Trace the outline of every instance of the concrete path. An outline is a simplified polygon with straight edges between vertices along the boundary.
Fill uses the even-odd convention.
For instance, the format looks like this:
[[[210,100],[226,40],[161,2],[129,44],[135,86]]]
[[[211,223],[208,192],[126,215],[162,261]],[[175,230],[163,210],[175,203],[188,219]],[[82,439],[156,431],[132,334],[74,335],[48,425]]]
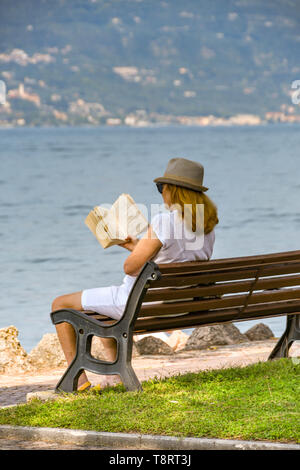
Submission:
[[[36,450],[85,450],[83,451],[92,450],[99,450],[99,446],[91,446],[71,444],[64,444],[52,442],[36,441],[31,441],[19,439],[4,439],[0,438],[0,450]],[[110,447],[101,447],[100,450],[114,450]],[[129,450],[129,448],[119,449],[120,450]]]

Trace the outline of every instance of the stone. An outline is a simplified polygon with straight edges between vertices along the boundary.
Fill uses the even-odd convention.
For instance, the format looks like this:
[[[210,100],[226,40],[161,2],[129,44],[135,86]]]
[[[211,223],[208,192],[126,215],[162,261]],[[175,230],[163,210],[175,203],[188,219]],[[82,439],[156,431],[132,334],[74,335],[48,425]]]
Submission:
[[[67,367],[67,363],[66,361],[56,333],[48,333],[43,336],[41,340],[33,350],[28,354],[28,359],[33,367],[38,370],[53,368]]]
[[[54,401],[62,397],[62,395],[58,393],[57,393],[53,390],[45,390],[47,391],[43,391],[33,392],[27,393],[26,397],[26,401],[29,402],[36,399],[44,402],[49,401]]]
[[[133,341],[132,354],[132,358],[138,357],[140,355],[137,348],[136,343],[137,342]]]
[[[134,341],[138,341],[142,339],[143,338],[151,336],[154,337],[158,338],[165,342],[167,342],[169,337],[168,336],[166,333],[162,332],[159,332],[155,333],[150,333],[138,335],[136,335],[133,337]]]
[[[14,326],[10,326],[0,329],[0,373],[5,374],[15,373],[22,372],[27,372],[31,370],[31,366],[28,360],[28,356],[26,352],[21,345],[18,339],[18,329]]]
[[[91,355],[97,359],[105,360],[105,350],[102,342],[100,337],[94,336],[93,335],[92,342],[91,351]]]
[[[183,349],[185,346],[189,337],[190,336],[180,330],[176,330],[171,333],[171,334],[167,339],[166,341],[169,345],[175,352]]]
[[[35,348],[30,352],[28,356],[28,360],[33,368],[40,370],[52,368],[58,368],[67,367],[67,363],[62,349],[58,338],[56,333],[48,333],[43,336],[41,340]],[[91,355],[97,359],[105,359],[104,352],[104,348],[101,341],[99,337],[94,336],[92,340]]]
[[[260,323],[255,325],[244,333],[248,340],[253,341],[260,341],[268,339],[274,338],[274,335],[272,331],[268,326],[263,323]]]
[[[184,350],[205,349],[209,348],[211,346],[226,345],[235,344],[248,341],[247,337],[241,333],[237,327],[231,323],[226,323],[222,324],[200,327],[195,328],[191,335],[188,339]]]
[[[133,341],[132,358],[134,358],[140,356],[140,354],[137,346],[136,343],[142,339],[150,336],[161,339],[163,341],[168,344],[168,340],[169,336],[166,333],[162,332],[158,332],[156,333],[151,333],[139,335],[134,335],[133,337]]]
[[[170,355],[175,354],[173,350],[169,345],[159,338],[150,335],[143,338],[135,343],[138,351],[140,355]]]

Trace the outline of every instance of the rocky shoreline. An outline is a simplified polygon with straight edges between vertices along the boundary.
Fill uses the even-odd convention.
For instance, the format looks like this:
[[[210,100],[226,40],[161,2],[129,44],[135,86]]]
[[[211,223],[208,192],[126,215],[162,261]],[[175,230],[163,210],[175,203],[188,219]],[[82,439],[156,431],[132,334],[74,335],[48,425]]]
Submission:
[[[190,336],[182,331],[174,331],[169,334],[163,333],[135,336],[134,340],[133,357],[146,356],[171,356],[181,351],[204,350],[211,347],[239,344],[251,341],[267,340],[274,337],[272,331],[265,325],[261,323],[254,326],[243,335],[238,328],[231,323],[195,328]],[[67,365],[60,345],[56,333],[51,333],[45,334],[35,348],[28,354],[21,345],[18,339],[18,329],[14,326],[10,326],[5,328],[0,329],[0,374],[32,373],[50,369],[65,368]],[[94,337],[92,344],[92,355],[97,358],[106,360],[103,347],[100,338]]]

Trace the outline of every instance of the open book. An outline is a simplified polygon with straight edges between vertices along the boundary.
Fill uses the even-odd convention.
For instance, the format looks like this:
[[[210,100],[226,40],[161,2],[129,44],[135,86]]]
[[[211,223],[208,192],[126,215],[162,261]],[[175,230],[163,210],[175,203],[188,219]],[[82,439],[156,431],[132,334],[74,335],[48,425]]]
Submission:
[[[114,245],[124,243],[126,239],[129,235],[135,237],[148,228],[148,222],[130,195],[126,194],[121,194],[111,207],[110,210],[100,206],[96,206],[88,215],[85,220],[85,223],[99,242],[104,248]]]

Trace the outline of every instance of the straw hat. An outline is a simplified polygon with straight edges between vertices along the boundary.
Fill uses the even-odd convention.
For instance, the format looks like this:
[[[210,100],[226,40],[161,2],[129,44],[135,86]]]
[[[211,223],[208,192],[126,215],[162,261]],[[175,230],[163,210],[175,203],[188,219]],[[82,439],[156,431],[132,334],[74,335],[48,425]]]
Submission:
[[[168,183],[201,192],[205,192],[209,189],[203,185],[204,169],[200,163],[189,160],[182,158],[172,158],[168,163],[167,168],[163,176],[155,179],[154,180],[155,183]]]

